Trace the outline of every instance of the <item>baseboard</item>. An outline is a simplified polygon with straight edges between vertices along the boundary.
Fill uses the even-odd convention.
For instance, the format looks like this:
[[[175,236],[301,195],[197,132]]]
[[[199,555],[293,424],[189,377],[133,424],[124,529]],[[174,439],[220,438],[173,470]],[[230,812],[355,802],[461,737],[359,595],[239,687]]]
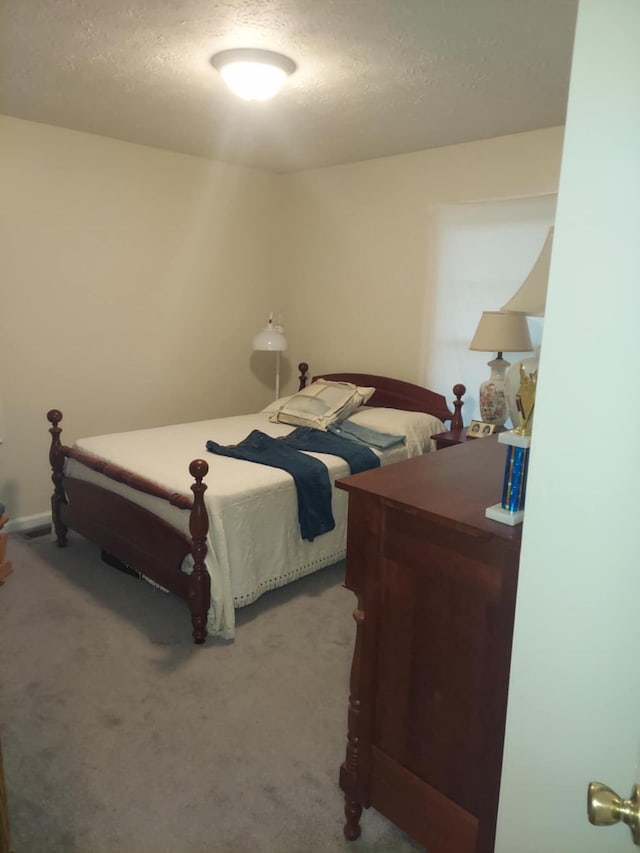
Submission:
[[[4,529],[7,532],[24,532],[51,524],[51,512],[45,512],[39,514],[31,515],[9,520]]]

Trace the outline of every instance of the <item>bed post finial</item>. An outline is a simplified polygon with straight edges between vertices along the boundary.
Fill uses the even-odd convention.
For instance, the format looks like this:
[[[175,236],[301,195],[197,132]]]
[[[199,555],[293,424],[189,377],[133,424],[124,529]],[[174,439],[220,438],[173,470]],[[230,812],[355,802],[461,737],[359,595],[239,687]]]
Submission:
[[[466,387],[462,384],[456,384],[453,388],[453,392],[456,398],[453,403],[454,409],[454,415],[451,422],[451,429],[463,429],[463,420],[461,412],[463,404],[462,397],[466,392]]]
[[[307,374],[309,369],[309,365],[305,362],[300,362],[298,368],[300,373],[299,378],[299,391],[306,387],[307,381]]]
[[[63,548],[67,543],[67,528],[61,520],[60,507],[67,503],[64,488],[64,477],[63,470],[66,457],[60,439],[62,429],[59,425],[63,416],[60,410],[52,409],[47,412],[47,419],[52,425],[49,431],[51,435],[51,444],[49,454],[49,459],[52,470],[51,478],[54,485],[54,491],[51,498],[52,521],[56,535],[57,545]]]
[[[189,521],[189,528],[191,536],[191,553],[194,565],[188,579],[188,600],[192,621],[192,636],[196,644],[203,644],[207,635],[207,616],[210,605],[210,577],[205,564],[207,550],[208,516],[204,501],[204,493],[208,486],[202,482],[209,469],[208,463],[200,458],[190,462],[189,471],[196,481],[191,486],[194,499]]]

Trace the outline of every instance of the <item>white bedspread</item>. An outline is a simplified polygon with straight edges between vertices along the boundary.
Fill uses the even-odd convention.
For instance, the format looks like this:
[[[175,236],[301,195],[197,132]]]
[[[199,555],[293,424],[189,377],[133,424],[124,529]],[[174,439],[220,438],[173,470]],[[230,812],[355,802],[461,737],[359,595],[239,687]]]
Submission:
[[[235,608],[250,604],[266,591],[281,586],[318,569],[332,564],[344,557],[346,540],[347,493],[333,489],[333,512],[337,528],[309,542],[301,539],[298,522],[296,493],[292,477],[286,472],[260,464],[220,456],[206,452],[205,443],[210,439],[222,444],[238,443],[254,428],[273,436],[287,435],[292,427],[270,423],[266,411],[255,414],[86,438],[76,441],[75,447],[128,469],[170,490],[192,497],[189,464],[194,459],[203,457],[209,464],[205,497],[209,518],[208,552],[206,562],[211,578],[212,605],[209,614],[208,631],[226,638],[234,637]],[[69,458],[65,470],[66,475],[98,483],[148,509],[188,534],[189,513],[170,506],[167,502],[138,492],[86,468]],[[409,448],[399,445],[378,454],[383,465],[429,449],[428,443],[421,449],[412,441]],[[313,453],[328,466],[331,481],[349,475],[348,463],[334,456]],[[442,423],[434,418],[431,432],[442,431]]]

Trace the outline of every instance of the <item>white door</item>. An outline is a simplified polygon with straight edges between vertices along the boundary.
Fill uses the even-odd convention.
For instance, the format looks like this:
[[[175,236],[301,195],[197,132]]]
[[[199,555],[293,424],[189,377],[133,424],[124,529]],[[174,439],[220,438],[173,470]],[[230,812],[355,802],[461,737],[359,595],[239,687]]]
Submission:
[[[586,792],[590,780],[605,782],[626,798],[639,778],[640,708],[640,258],[640,0],[580,0],[548,299],[544,327],[523,540],[496,852],[505,853],[620,853],[635,850],[627,826],[592,827],[586,819]]]

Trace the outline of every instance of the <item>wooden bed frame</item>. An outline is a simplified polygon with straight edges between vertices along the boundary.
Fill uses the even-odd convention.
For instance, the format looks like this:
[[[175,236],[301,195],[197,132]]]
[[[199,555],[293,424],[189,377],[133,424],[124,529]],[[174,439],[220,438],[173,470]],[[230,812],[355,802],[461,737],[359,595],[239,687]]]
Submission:
[[[383,407],[424,412],[434,415],[444,422],[451,421],[451,429],[463,428],[463,423],[461,411],[463,404],[462,398],[466,392],[466,387],[460,383],[453,387],[454,401],[454,412],[450,411],[446,398],[442,395],[423,387],[404,381],[371,374],[351,373],[332,373],[313,376],[312,382],[318,379],[347,382],[360,386],[377,388],[375,392],[367,402],[366,406]],[[307,386],[308,363],[299,363],[299,390]]]
[[[193,460],[188,467],[194,482],[191,486],[193,498],[173,493],[125,469],[63,444],[60,440],[62,413],[54,408],[47,413],[51,437],[49,455],[54,489],[51,501],[52,519],[58,547],[66,547],[68,530],[72,529],[101,546],[106,562],[121,564],[184,599],[191,611],[192,635],[195,643],[202,644],[207,636],[207,617],[210,606],[210,578],[205,565],[208,518],[204,497],[207,486],[203,481],[208,471],[208,463],[202,459]],[[462,427],[461,398],[467,389],[462,385],[454,386],[454,412],[450,410],[444,396],[411,383],[370,374],[340,373],[313,377],[376,387],[376,391],[366,405],[428,412],[444,422],[451,421],[452,428]],[[95,484],[64,475],[64,464],[69,457],[114,481],[166,501],[173,506],[189,512],[189,537],[156,515],[119,495]],[[299,389],[306,387],[308,364],[299,364]],[[193,571],[187,575],[182,569],[183,561],[189,554],[193,560]]]

